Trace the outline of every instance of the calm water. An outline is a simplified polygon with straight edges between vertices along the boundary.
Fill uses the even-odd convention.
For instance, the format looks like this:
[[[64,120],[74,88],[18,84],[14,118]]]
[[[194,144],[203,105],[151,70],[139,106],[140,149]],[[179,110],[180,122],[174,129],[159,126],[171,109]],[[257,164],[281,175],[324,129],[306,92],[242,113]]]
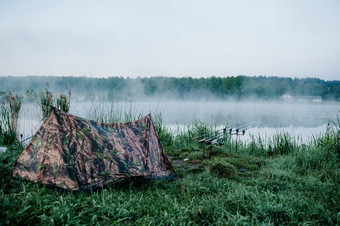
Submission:
[[[96,109],[99,112],[110,112],[111,108],[116,115],[124,115],[125,112],[136,116],[140,114],[157,113],[162,113],[163,119],[163,123],[173,130],[179,129],[185,129],[186,125],[190,125],[194,120],[198,120],[220,128],[226,125],[234,125],[238,123],[244,123],[246,124],[255,123],[260,125],[247,130],[243,140],[248,140],[250,134],[257,135],[264,137],[270,137],[274,134],[281,131],[286,131],[307,141],[312,135],[317,135],[326,131],[327,122],[335,121],[340,112],[340,104],[310,104],[304,103],[300,104],[288,103],[275,103],[263,102],[259,103],[241,102],[181,102],[175,101],[167,102],[154,102],[121,102],[115,103],[91,102],[72,102],[71,105],[70,113],[90,119]],[[21,133],[26,137],[32,136],[39,128],[41,124],[41,114],[38,104],[23,104],[19,124]]]

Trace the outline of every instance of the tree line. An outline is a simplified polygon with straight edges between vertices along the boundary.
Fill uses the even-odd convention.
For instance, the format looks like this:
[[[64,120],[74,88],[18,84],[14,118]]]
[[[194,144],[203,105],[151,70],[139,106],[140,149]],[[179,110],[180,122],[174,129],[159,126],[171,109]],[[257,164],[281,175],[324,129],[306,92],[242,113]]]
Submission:
[[[8,91],[20,93],[42,93],[48,85],[52,91],[61,92],[70,89],[75,93],[85,98],[89,98],[99,95],[105,95],[106,98],[111,99],[115,98],[119,100],[130,100],[154,98],[173,99],[227,99],[231,98],[238,99],[255,98],[269,100],[275,100],[286,94],[293,96],[321,96],[323,100],[330,100],[332,101],[340,99],[340,81],[327,81],[317,78],[287,78],[283,77],[249,76],[238,75],[240,76],[199,78],[186,77],[178,78],[173,77],[127,78],[119,77],[99,78],[77,77],[36,76],[14,77],[10,76],[4,77],[0,77],[0,95]]]

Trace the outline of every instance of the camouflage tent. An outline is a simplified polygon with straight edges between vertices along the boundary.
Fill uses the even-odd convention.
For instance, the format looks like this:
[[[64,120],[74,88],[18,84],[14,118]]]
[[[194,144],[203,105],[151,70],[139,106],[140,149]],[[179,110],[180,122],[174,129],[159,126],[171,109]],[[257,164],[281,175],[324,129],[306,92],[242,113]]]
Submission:
[[[129,177],[163,178],[168,179],[173,178],[175,174],[172,165],[165,154],[159,141],[158,136],[150,115],[148,115],[134,122],[108,124],[110,123],[101,123],[81,118],[58,110],[59,109],[53,108],[49,116],[43,124],[27,147],[19,157],[14,165],[12,176],[24,178],[31,181],[54,186],[73,191],[96,188],[106,184],[114,183]]]

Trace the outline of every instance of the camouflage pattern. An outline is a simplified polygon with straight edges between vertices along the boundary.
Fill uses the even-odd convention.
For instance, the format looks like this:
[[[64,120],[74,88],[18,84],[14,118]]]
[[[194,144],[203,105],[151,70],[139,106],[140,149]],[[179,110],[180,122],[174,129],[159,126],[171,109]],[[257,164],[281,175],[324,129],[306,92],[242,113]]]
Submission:
[[[134,122],[108,124],[110,123],[101,123],[81,118],[58,110],[54,107],[49,116],[33,138],[27,147],[15,162],[12,174],[13,177],[20,177],[31,181],[54,186],[65,189],[74,191],[88,189],[93,189],[108,184],[117,182],[128,177],[136,177],[159,178],[172,179],[175,175],[174,170],[161,145],[150,114]]]

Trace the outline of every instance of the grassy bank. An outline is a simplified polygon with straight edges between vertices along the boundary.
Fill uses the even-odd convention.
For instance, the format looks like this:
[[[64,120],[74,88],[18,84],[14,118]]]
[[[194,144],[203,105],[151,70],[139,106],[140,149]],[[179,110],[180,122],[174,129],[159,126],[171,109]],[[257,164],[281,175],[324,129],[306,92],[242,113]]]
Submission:
[[[44,225],[63,224],[67,225],[88,224],[150,224],[154,225],[165,224],[183,225],[192,224],[299,224],[340,224],[340,161],[338,124],[333,125],[323,135],[316,137],[308,144],[299,144],[288,134],[278,134],[265,142],[258,137],[253,139],[251,143],[245,144],[238,142],[237,153],[233,142],[231,151],[225,146],[208,148],[197,143],[192,138],[213,129],[204,123],[196,122],[189,126],[186,131],[172,133],[163,125],[161,115],[153,115],[162,145],[174,164],[178,179],[173,181],[165,181],[153,180],[129,182],[108,186],[96,191],[75,193],[62,191],[37,184],[10,178],[12,164],[24,148],[19,145],[9,146],[7,152],[0,155],[0,224],[40,224]],[[131,115],[127,119],[133,119]]]

